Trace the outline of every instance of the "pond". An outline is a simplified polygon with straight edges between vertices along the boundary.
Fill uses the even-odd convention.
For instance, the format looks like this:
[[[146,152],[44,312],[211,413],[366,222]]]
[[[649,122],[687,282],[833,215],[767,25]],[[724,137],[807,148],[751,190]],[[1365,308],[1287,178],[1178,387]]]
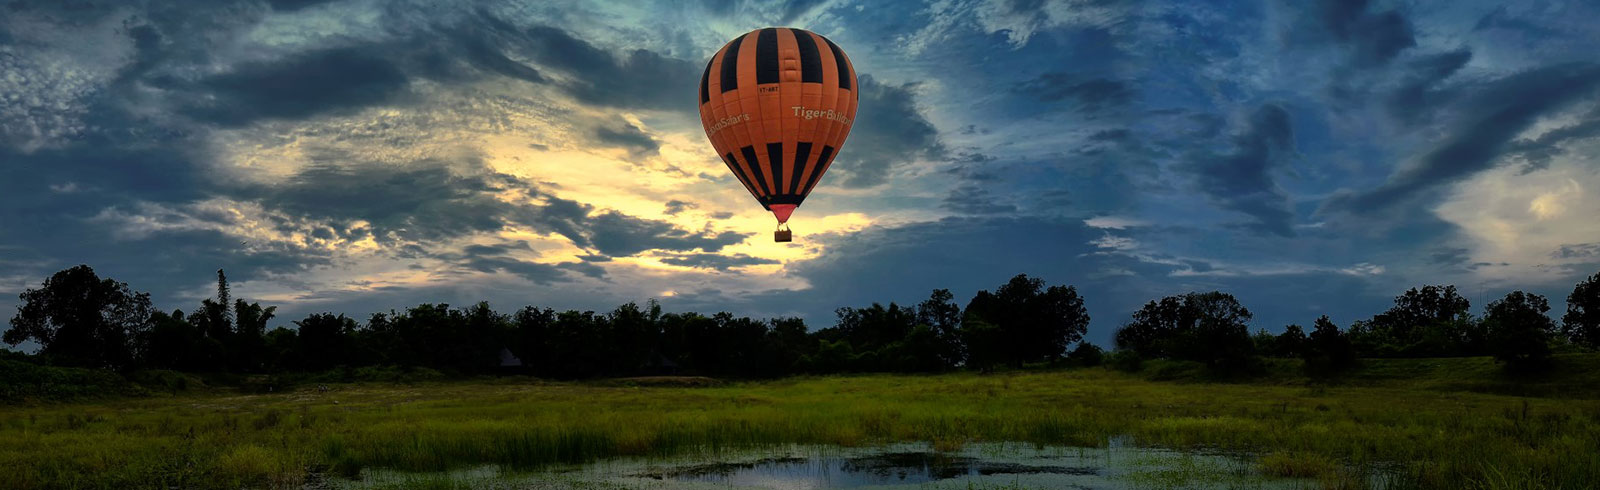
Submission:
[[[752,450],[708,452],[665,458],[619,458],[580,466],[556,467],[540,472],[510,472],[490,465],[443,473],[415,473],[366,469],[358,480],[323,481],[320,485],[357,489],[386,488],[675,488],[682,489],[721,488],[794,489],[831,488],[933,488],[1220,489],[1285,489],[1320,488],[1317,480],[1271,477],[1260,474],[1252,456],[1135,447],[1114,443],[1104,448],[1065,447],[1010,443],[971,444],[956,451],[936,451],[928,444],[912,443],[863,448],[793,445]]]

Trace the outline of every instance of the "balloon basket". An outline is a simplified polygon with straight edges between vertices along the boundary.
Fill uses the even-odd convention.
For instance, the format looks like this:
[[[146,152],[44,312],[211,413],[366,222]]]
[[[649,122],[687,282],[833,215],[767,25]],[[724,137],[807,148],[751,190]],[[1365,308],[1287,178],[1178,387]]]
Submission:
[[[776,243],[791,242],[792,240],[792,232],[788,228],[786,224],[780,224],[778,228],[774,233],[774,239]]]

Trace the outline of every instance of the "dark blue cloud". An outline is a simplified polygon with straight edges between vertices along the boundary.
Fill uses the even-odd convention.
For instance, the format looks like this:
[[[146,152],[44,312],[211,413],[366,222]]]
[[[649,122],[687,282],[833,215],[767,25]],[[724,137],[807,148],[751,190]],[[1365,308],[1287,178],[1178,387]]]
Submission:
[[[1414,163],[1393,173],[1385,183],[1375,189],[1346,193],[1330,199],[1324,209],[1359,213],[1371,213],[1408,201],[1435,187],[1453,182],[1490,167],[1506,150],[1513,137],[1533,123],[1535,119],[1593,94],[1600,81],[1600,65],[1574,63],[1532,69],[1504,77],[1486,85],[1450,108],[1459,114],[1457,126],[1444,140]]]
[[[1536,22],[1510,14],[1506,6],[1502,5],[1480,18],[1473,28],[1474,31],[1482,31],[1494,29],[1505,29],[1525,32],[1535,36],[1548,36],[1554,34],[1555,30],[1541,25]]]
[[[620,147],[626,149],[636,158],[651,156],[657,154],[660,147],[660,143],[631,123],[624,122],[618,125],[612,126],[603,125],[595,129],[595,136],[598,142],[610,146]]]
[[[519,184],[507,176],[491,174],[458,175],[452,166],[483,171],[480,162],[419,161],[404,165],[350,162],[339,154],[329,154],[289,178],[286,182],[246,187],[237,190],[237,195],[258,201],[267,207],[303,217],[346,224],[358,220],[369,222],[374,238],[381,242],[400,241],[431,241],[502,228],[519,205],[500,201],[492,193]]]
[[[1566,153],[1565,143],[1584,140],[1600,135],[1600,109],[1582,115],[1578,122],[1551,130],[1533,139],[1517,139],[1507,146],[1506,154],[1520,159],[1524,164],[1524,173],[1546,168],[1552,158]]]
[[[1283,236],[1292,236],[1294,215],[1289,206],[1289,198],[1273,179],[1272,170],[1285,165],[1295,154],[1295,137],[1288,112],[1278,105],[1268,104],[1255,111],[1244,131],[1233,138],[1233,149],[1229,153],[1199,157],[1187,167],[1194,174],[1199,190],[1223,208],[1243,213],[1254,218],[1247,228]]]
[[[209,97],[192,103],[185,111],[194,117],[223,125],[241,125],[265,118],[302,118],[321,113],[332,113],[381,103],[398,94],[408,79],[395,65],[359,49],[340,48],[301,55],[279,62],[245,64],[228,73],[202,80],[199,85],[209,91]]]
[[[1430,255],[1430,259],[1431,263],[1441,265],[1456,265],[1466,262],[1470,257],[1468,248],[1446,247],[1437,250]]]
[[[1565,259],[1584,259],[1589,258],[1600,259],[1600,242],[1592,243],[1572,244],[1563,245],[1550,254],[1552,258]]]
[[[973,185],[964,185],[959,187],[943,199],[942,207],[954,213],[971,215],[1016,213],[1017,209],[1015,205],[997,202],[987,191],[980,187]]]
[[[665,213],[671,215],[676,215],[688,209],[698,207],[694,204],[689,202],[677,200],[669,200],[665,205]]]
[[[1388,62],[1405,49],[1416,46],[1410,22],[1406,17],[1396,10],[1372,12],[1366,0],[1321,0],[1318,4],[1323,25],[1338,41],[1350,45],[1353,51],[1355,61],[1358,65],[1367,66]]]
[[[662,263],[690,267],[726,271],[732,268],[755,265],[778,264],[776,260],[755,257],[740,253],[730,255],[707,253],[688,253],[661,258]]]
[[[547,285],[557,282],[564,282],[568,280],[562,267],[554,265],[519,260],[506,257],[476,257],[466,261],[464,265],[476,271],[490,273],[503,271],[514,274],[535,284]]]
[[[269,3],[275,11],[291,12],[315,5],[331,2],[331,0],[269,0]]]
[[[1464,49],[1424,56],[1408,64],[1401,86],[1388,96],[1387,106],[1392,115],[1402,121],[1413,124],[1430,119],[1434,110],[1453,95],[1450,91],[1437,88],[1440,83],[1454,74],[1471,60],[1473,53]]]
[[[734,232],[709,233],[681,230],[668,223],[638,218],[612,211],[588,216],[585,224],[588,229],[585,241],[597,251],[609,256],[628,256],[654,249],[681,251],[701,250],[707,252],[716,252],[727,246],[741,242],[750,235]]]
[[[869,187],[886,182],[890,169],[922,160],[941,159],[946,155],[946,149],[940,140],[938,132],[917,107],[913,92],[915,84],[897,85],[880,83],[870,75],[859,75],[859,112],[847,142],[847,150],[842,151],[828,172],[842,174],[840,185],[848,188]]]
[[[697,112],[692,97],[683,96],[696,92],[703,64],[669,57],[649,50],[635,49],[623,55],[614,55],[557,27],[536,26],[526,30],[523,38],[529,55],[545,66],[568,73],[571,77],[561,86],[580,101],[607,106]]]
[[[1136,98],[1135,88],[1126,82],[1102,78],[1084,79],[1074,74],[1061,72],[1048,72],[1030,80],[1016,84],[1012,90],[1044,102],[1065,102],[1079,111],[1093,113],[1108,109],[1122,108],[1131,102]]]

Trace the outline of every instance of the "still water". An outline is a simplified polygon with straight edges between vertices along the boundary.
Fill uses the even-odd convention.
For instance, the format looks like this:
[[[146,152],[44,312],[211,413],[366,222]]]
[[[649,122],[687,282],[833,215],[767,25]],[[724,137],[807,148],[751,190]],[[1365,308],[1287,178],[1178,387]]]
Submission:
[[[552,468],[542,472],[511,472],[488,466],[442,473],[414,473],[377,470],[364,471],[359,479],[322,482],[335,488],[501,488],[505,489],[582,488],[743,488],[766,489],[860,488],[923,488],[1214,489],[1284,489],[1319,488],[1316,480],[1265,477],[1258,472],[1250,456],[1132,447],[1114,443],[1106,448],[1055,447],[1013,443],[971,444],[958,451],[938,452],[926,444],[899,444],[867,448],[795,445],[744,451],[721,451],[667,458],[619,458],[581,466]]]

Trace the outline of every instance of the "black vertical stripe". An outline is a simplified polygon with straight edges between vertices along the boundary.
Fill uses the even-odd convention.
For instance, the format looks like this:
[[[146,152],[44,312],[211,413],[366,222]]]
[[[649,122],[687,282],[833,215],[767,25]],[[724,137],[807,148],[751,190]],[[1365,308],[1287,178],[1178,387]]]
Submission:
[[[734,173],[736,178],[740,180],[747,188],[755,188],[751,184],[748,177],[738,165],[733,153],[729,152],[724,157],[725,162]]]
[[[759,31],[757,38],[756,71],[758,84],[775,83],[779,82],[780,59],[776,29],[772,28],[767,28]]]
[[[786,187],[783,180],[782,164],[783,144],[780,142],[776,143],[768,143],[767,146],[769,170],[773,176],[774,184],[774,188],[777,189],[777,193],[781,194]]]
[[[808,194],[815,185],[822,174],[832,155],[834,148],[825,144],[817,159],[814,170],[805,187],[802,192]]]
[[[716,58],[713,56],[712,60],[708,60],[700,85],[700,100],[702,104],[709,102],[709,78],[712,62]]]
[[[744,38],[741,36],[729,44],[723,57],[721,68],[721,91],[724,93],[738,88],[737,69],[738,52]]]
[[[792,166],[792,176],[790,182],[788,194],[796,194],[800,192],[799,183],[802,178],[802,173],[805,165],[810,155],[812,143],[808,142],[798,142],[796,149],[796,154]]]
[[[741,148],[741,152],[745,159],[745,162],[753,173],[753,178],[756,187],[761,190],[763,196],[769,196],[773,194],[765,181],[758,158],[753,146],[745,146]]]
[[[830,40],[823,39],[828,45],[834,57],[837,66],[839,88],[844,89],[850,89],[850,73],[848,64],[841,49]]]
[[[823,83],[823,72],[818,47],[808,31],[797,29],[790,29],[796,38],[800,57],[802,83]]]

